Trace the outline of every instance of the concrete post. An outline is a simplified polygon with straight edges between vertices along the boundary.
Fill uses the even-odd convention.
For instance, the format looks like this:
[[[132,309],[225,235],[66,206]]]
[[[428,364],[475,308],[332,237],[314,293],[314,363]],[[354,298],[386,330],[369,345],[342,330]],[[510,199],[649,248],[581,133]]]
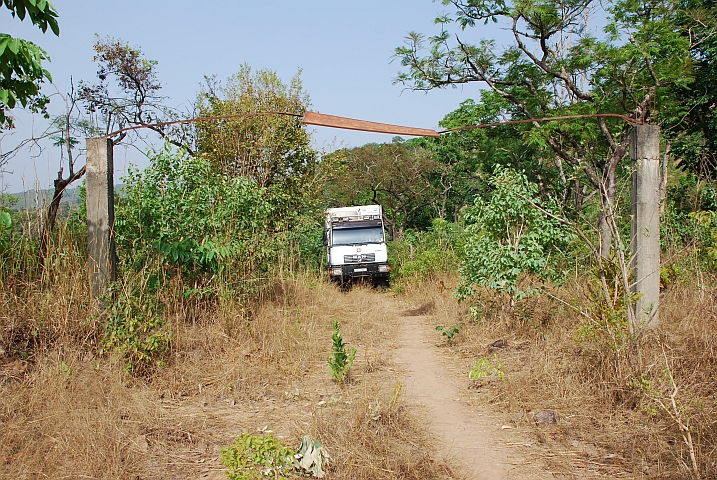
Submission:
[[[113,155],[113,143],[111,139],[99,138],[86,138],[86,201],[88,236],[89,277],[92,297],[96,299],[104,294],[110,282],[116,280],[116,260],[114,234],[114,195],[113,186],[114,178]]]
[[[631,243],[632,265],[634,275],[633,284],[633,292],[639,295],[635,305],[634,325],[629,326],[633,333],[646,326],[653,327],[657,326],[660,288],[660,178],[661,174],[660,163],[660,128],[655,125],[640,125],[634,127],[631,133],[630,155],[633,162],[633,167],[631,204],[632,208],[631,231]]]

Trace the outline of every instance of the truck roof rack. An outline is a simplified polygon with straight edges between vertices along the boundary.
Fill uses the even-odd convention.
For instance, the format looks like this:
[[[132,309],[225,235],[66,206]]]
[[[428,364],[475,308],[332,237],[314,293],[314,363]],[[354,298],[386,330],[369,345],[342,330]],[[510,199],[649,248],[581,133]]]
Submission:
[[[378,205],[367,205],[365,206],[361,206],[337,208],[331,208],[326,210],[327,218],[327,223],[346,222],[365,220],[381,220],[381,207]]]

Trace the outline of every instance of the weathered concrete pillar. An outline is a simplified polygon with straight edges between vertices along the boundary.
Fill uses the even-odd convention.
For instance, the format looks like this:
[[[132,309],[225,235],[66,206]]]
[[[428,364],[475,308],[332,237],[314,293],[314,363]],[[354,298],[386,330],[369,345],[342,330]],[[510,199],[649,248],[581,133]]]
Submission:
[[[113,186],[114,178],[113,155],[113,143],[111,139],[99,138],[86,138],[86,202],[88,233],[89,277],[92,297],[95,299],[104,294],[110,282],[116,280],[116,261],[114,231],[114,195]]]
[[[658,314],[660,287],[660,217],[659,213],[661,172],[660,165],[660,128],[655,125],[640,125],[634,127],[631,133],[630,155],[633,161],[632,192],[631,248],[633,273],[634,273],[633,290],[639,296],[635,305],[635,325],[631,325],[631,331],[635,332],[644,326],[655,327],[658,323]]]

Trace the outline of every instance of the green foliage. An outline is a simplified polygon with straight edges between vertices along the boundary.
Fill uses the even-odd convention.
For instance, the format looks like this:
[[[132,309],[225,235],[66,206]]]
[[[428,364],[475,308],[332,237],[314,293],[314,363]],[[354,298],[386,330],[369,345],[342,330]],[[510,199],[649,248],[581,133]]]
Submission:
[[[199,157],[191,157],[180,151],[174,152],[165,144],[165,149],[150,156],[151,165],[144,170],[131,169],[124,181],[126,185],[116,210],[117,245],[125,265],[137,271],[147,265],[157,265],[176,269],[189,279],[219,274],[234,260],[241,258],[243,263],[236,266],[248,274],[269,255],[270,242],[266,238],[266,231],[273,208],[268,201],[268,192],[246,179],[237,179],[215,174],[209,161]]]
[[[46,0],[1,0],[0,7],[4,6],[10,11],[13,17],[17,16],[22,21],[28,16],[33,24],[39,28],[44,34],[49,27],[55,35],[59,36],[59,27],[57,23],[57,13],[53,4]]]
[[[318,154],[311,148],[309,135],[301,121],[301,117],[309,106],[310,100],[302,85],[299,72],[287,86],[272,70],[262,69],[255,72],[245,63],[237,73],[223,83],[208,77],[206,84],[198,96],[198,116],[225,116],[246,114],[246,116],[223,120],[197,123],[197,138],[198,150],[222,173],[235,177],[241,176],[252,180],[261,187],[279,185],[291,195],[298,195],[317,169]],[[282,112],[294,115],[267,115],[262,112]]]
[[[429,178],[437,165],[423,147],[396,141],[391,143],[377,144],[370,144],[332,154],[337,158],[338,167],[335,177],[329,186],[328,194],[332,202],[341,205],[382,204],[384,217],[400,238],[407,227],[420,225],[427,206],[436,200],[437,190]]]
[[[349,354],[346,349],[346,346],[343,342],[340,329],[340,325],[338,321],[332,321],[333,332],[332,337],[332,344],[333,356],[327,359],[330,375],[340,384],[345,380],[353,363],[357,351],[356,348],[352,348]]]
[[[9,210],[19,201],[18,197],[0,193],[0,278],[25,277],[32,273],[37,266],[37,243],[24,235],[20,226],[20,213]]]
[[[495,376],[502,380],[506,377],[503,371],[503,365],[497,361],[497,355],[494,355],[492,359],[485,358],[481,358],[475,361],[473,368],[472,368],[467,376],[471,379],[478,379],[491,376]]]
[[[161,315],[162,307],[157,298],[157,279],[144,271],[138,276],[123,284],[118,282],[111,287],[107,295],[110,303],[105,313],[107,318],[102,346],[102,351],[114,351],[119,353],[126,362],[127,372],[140,372],[153,363],[161,364],[161,358],[170,346],[171,336],[165,327]]]
[[[696,243],[697,251],[711,269],[717,268],[717,211],[698,211],[689,213],[689,217],[694,223],[694,230],[698,239]]]
[[[456,335],[460,332],[461,328],[462,328],[460,324],[455,324],[455,325],[448,327],[441,325],[436,325],[436,331],[440,332],[444,336],[446,340],[447,345],[451,345]]]
[[[14,108],[18,102],[24,107],[28,107],[34,111],[44,113],[47,117],[46,108],[49,98],[40,94],[40,85],[46,80],[52,82],[51,74],[43,67],[43,61],[49,60],[47,52],[32,42],[0,33],[0,130],[12,127],[12,118],[6,115],[8,109]],[[9,10],[13,17],[23,20],[28,16],[33,24],[44,33],[49,27],[55,35],[59,35],[59,28],[57,22],[57,13],[53,4],[45,0],[2,0],[0,4]]]
[[[392,281],[396,289],[408,282],[419,281],[433,279],[442,274],[450,274],[458,270],[459,264],[458,253],[462,248],[462,229],[460,225],[439,218],[434,219],[430,227],[424,231],[409,230],[405,232],[403,240],[391,242],[389,246],[389,262],[392,266]],[[413,251],[413,260],[410,256]]]
[[[12,231],[12,226],[13,224],[11,216],[9,212],[0,210],[0,255],[1,255],[10,248],[10,242]]]
[[[238,437],[234,445],[221,450],[222,464],[228,468],[227,475],[228,480],[259,480],[263,478],[286,479],[294,467],[294,455],[282,442],[272,435],[256,436],[246,433]]]
[[[518,281],[521,276],[527,274],[542,280],[558,282],[563,278],[559,261],[564,257],[566,249],[576,236],[571,229],[545,212],[555,215],[560,211],[552,199],[540,200],[537,186],[529,182],[524,174],[497,166],[489,182],[493,190],[488,201],[477,198],[474,205],[466,209],[465,216],[470,225],[466,229],[465,247],[461,271],[461,282],[454,295],[461,301],[474,293],[474,284],[501,292],[507,292],[518,300],[533,292],[519,289]]]
[[[656,124],[668,119],[678,127],[689,110],[685,101],[675,95],[675,87],[691,93],[694,60],[710,59],[703,40],[715,39],[714,5],[698,2],[663,1],[646,4],[630,0],[617,0],[605,5],[607,28],[601,34],[587,23],[595,2],[552,2],[445,0],[452,10],[435,20],[440,32],[430,36],[414,32],[408,33],[404,45],[394,50],[404,69],[395,80],[417,91],[474,83],[485,85],[497,103],[475,107],[467,104],[453,114],[454,128],[493,121],[519,120],[578,115],[586,117],[497,127],[500,134],[486,132],[469,154],[452,155],[460,164],[464,157],[473,157],[484,167],[475,177],[489,173],[494,163],[528,171],[540,185],[542,196],[551,194],[565,204],[572,203],[572,212],[577,218],[589,196],[597,195],[600,214],[596,216],[602,242],[600,255],[615,246],[608,223],[603,221],[608,212],[607,205],[616,205],[618,177],[628,168],[625,163],[629,125],[620,118],[586,118],[600,114],[621,114]],[[494,22],[512,33],[503,46],[494,40],[480,40],[480,23]],[[511,289],[515,272],[514,265],[500,265],[510,278],[499,278],[487,272],[477,273],[480,278],[494,277],[495,287]],[[705,81],[701,105],[703,112],[713,104],[712,82]],[[450,159],[450,148],[438,154]],[[700,121],[712,118],[711,114],[699,116]]]
[[[662,130],[673,140],[672,145],[675,156],[680,159],[680,168],[694,173],[704,178],[713,178],[717,172],[717,118],[715,111],[717,96],[714,86],[717,82],[717,36],[714,32],[717,28],[717,5],[713,2],[691,2],[688,9],[684,10],[679,22],[685,27],[689,27],[694,70],[694,83],[690,85],[675,85],[672,89],[676,97],[684,106],[684,115],[673,115],[667,118],[669,127]],[[696,25],[691,23],[697,19]]]

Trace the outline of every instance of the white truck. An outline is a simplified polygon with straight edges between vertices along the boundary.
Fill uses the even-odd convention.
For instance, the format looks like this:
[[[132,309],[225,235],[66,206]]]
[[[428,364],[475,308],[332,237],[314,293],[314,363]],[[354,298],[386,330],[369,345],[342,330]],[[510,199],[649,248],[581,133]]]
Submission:
[[[329,281],[343,285],[350,284],[355,280],[361,279],[370,280],[373,284],[382,288],[388,288],[391,268],[388,261],[382,210],[381,205],[366,205],[327,209],[324,235],[324,242],[327,248],[327,261]]]

